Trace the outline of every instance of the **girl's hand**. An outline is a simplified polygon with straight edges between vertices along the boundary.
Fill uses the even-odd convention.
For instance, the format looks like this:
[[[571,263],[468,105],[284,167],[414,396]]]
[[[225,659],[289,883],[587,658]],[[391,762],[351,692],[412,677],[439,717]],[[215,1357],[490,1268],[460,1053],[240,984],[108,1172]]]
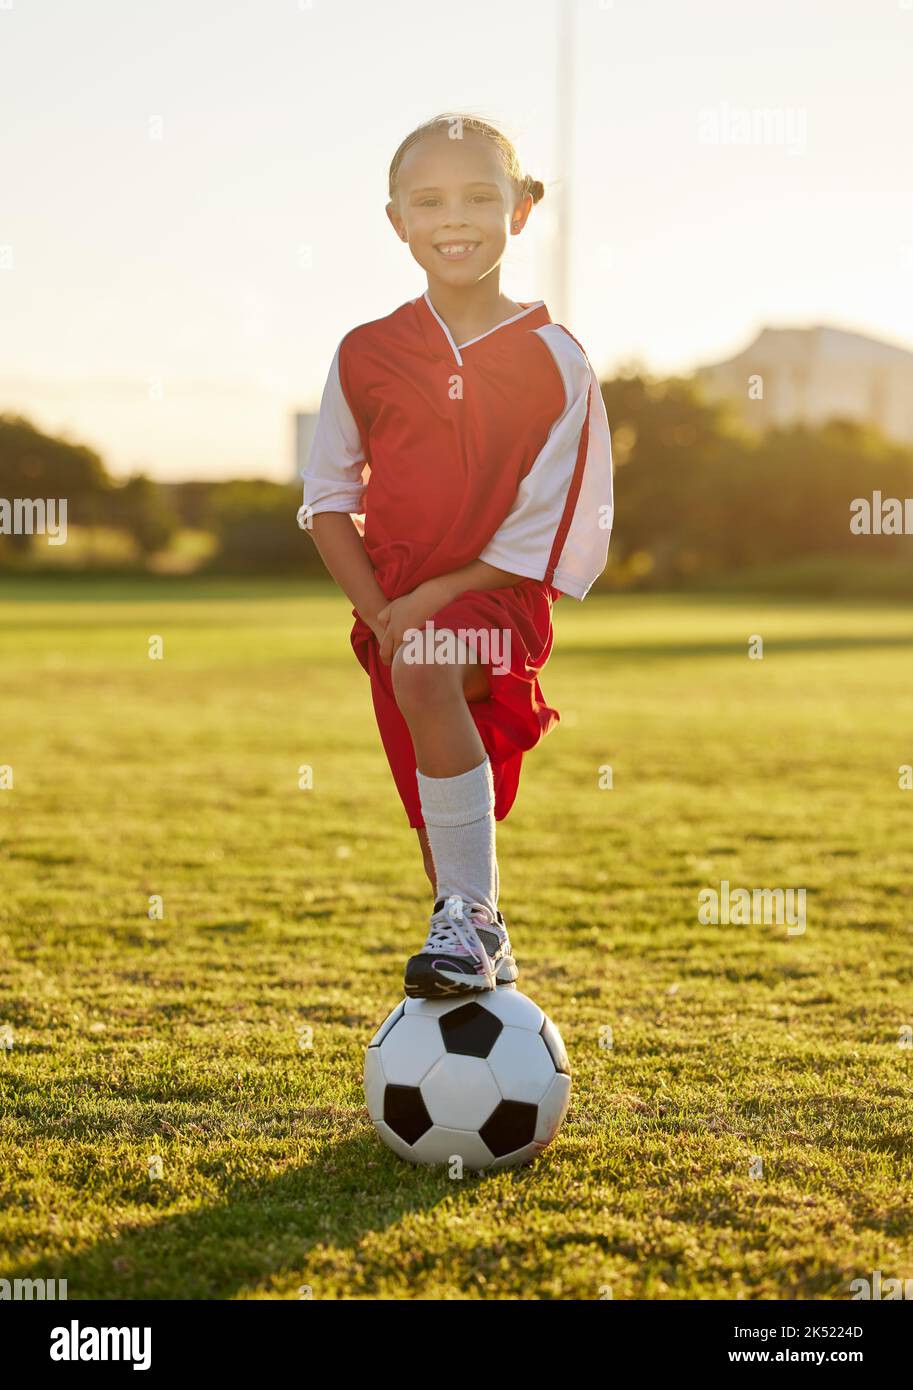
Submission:
[[[381,620],[379,613],[372,618],[363,619],[371,629],[375,636],[379,644],[382,644],[387,628],[387,619]]]
[[[386,624],[386,630],[380,644],[380,659],[385,664],[391,664],[395,653],[404,640],[404,634],[411,629],[422,629],[425,622],[440,607],[440,602],[426,585],[420,585],[417,589],[392,601],[378,612],[377,619]]]

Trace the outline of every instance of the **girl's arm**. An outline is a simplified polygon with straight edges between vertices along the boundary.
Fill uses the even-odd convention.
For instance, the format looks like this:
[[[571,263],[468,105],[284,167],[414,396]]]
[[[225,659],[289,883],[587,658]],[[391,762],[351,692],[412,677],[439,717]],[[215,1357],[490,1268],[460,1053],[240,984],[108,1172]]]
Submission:
[[[462,593],[472,590],[489,590],[512,586],[523,581],[524,576],[493,566],[481,560],[476,560],[461,568],[427,581],[418,587],[433,605],[432,611],[444,606]]]
[[[358,615],[370,626],[378,640],[382,641],[386,627],[386,620],[379,620],[378,615],[389,601],[377,581],[374,570],[352,518],[347,512],[324,511],[313,516],[308,530],[329,573],[349,598]]]

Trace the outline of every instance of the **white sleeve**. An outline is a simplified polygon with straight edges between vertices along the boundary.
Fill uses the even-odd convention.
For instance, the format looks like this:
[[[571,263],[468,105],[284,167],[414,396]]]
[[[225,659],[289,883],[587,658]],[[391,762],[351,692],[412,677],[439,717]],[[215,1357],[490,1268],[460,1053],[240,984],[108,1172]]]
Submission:
[[[542,449],[519,486],[514,505],[479,558],[492,565],[533,579],[543,580],[562,592],[582,600],[606,566],[613,515],[611,435],[598,380],[584,352],[561,326],[549,323],[536,331],[552,353],[565,387],[565,408],[552,427]]]
[[[339,372],[340,343],[334,356],[322,396],[316,430],[306,465],[301,471],[304,485],[303,503],[297,514],[299,527],[306,530],[309,517],[328,510],[363,515],[366,460],[357,424],[343,392]]]

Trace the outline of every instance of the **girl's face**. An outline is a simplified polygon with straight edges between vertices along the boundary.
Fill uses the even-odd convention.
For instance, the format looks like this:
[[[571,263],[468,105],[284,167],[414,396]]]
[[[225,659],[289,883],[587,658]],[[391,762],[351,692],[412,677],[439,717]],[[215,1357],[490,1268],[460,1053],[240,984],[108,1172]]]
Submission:
[[[407,151],[399,170],[396,201],[387,204],[387,213],[398,234],[406,238],[414,258],[431,278],[453,287],[474,285],[501,262],[509,235],[521,231],[533,203],[529,195],[517,202],[515,189],[506,176],[500,156],[490,140],[467,131],[459,140],[437,132],[421,139]]]

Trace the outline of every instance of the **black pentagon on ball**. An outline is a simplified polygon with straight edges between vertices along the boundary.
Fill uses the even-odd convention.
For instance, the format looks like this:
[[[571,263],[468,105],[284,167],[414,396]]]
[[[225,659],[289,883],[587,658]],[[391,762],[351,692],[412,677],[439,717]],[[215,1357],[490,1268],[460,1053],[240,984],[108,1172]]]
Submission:
[[[484,1058],[488,1056],[503,1028],[501,1020],[477,1003],[470,1002],[443,1015],[439,1021],[446,1052],[456,1054]]]
[[[537,1120],[538,1106],[529,1103],[502,1100],[479,1132],[485,1144],[496,1158],[505,1156],[529,1144],[534,1138]]]
[[[387,1084],[384,1097],[383,1120],[406,1143],[413,1144],[431,1127],[432,1123],[418,1087]]]
[[[568,1056],[561,1037],[551,1020],[546,1015],[540,1033],[552,1059],[556,1071],[571,1076]]]

